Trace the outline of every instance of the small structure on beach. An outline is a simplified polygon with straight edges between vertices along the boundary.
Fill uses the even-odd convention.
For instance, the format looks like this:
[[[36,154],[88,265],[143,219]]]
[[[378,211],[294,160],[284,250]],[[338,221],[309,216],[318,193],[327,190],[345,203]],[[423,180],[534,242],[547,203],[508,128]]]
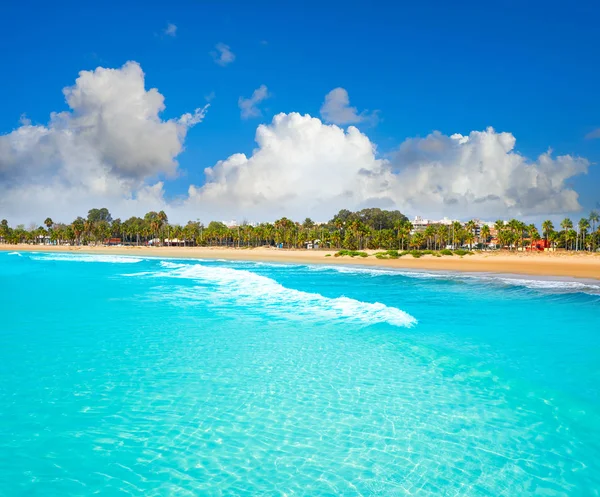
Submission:
[[[185,239],[173,238],[165,238],[164,241],[164,245],[169,246],[185,246],[186,241]]]
[[[314,240],[306,241],[305,244],[305,248],[310,250],[313,249],[318,249],[320,245],[321,241],[320,239],[316,239]]]
[[[540,239],[542,240],[539,240],[529,244],[526,248],[527,251],[548,251],[552,250],[551,242],[545,239]]]

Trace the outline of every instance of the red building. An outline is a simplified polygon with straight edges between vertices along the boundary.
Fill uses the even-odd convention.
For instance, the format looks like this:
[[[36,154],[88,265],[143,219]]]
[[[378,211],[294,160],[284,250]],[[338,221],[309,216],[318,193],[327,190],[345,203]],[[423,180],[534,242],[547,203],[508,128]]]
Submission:
[[[541,239],[527,246],[527,250],[530,251],[543,251],[547,249],[551,248],[551,243],[545,239]]]

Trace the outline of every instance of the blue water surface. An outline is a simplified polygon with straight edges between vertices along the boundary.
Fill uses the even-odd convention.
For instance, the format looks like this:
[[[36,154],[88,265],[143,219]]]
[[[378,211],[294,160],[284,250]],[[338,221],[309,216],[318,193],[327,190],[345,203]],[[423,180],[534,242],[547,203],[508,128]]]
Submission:
[[[165,260],[107,255],[0,252],[1,323],[0,328],[0,496],[77,496],[86,495],[175,496],[297,495],[316,496],[434,496],[595,496],[600,490],[600,283],[327,266],[283,265],[249,262]]]

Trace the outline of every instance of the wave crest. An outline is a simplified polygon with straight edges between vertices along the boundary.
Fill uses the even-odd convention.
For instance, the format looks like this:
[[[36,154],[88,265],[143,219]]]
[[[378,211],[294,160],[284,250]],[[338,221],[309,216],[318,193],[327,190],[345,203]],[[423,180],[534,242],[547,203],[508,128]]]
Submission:
[[[40,261],[80,262],[93,263],[93,262],[100,263],[138,263],[142,261],[142,258],[131,256],[108,255],[96,254],[42,254],[29,256],[31,260]]]
[[[287,288],[270,278],[245,270],[220,267],[211,267],[198,264],[178,264],[164,261],[159,264],[168,271],[155,272],[152,276],[190,279],[202,282],[206,285],[166,293],[166,298],[203,300],[216,299],[221,306],[229,301],[238,305],[259,306],[261,312],[265,311],[288,319],[310,320],[319,319],[341,319],[364,325],[386,323],[400,327],[410,327],[417,324],[417,320],[409,314],[397,308],[387,306],[381,303],[368,303],[345,297],[330,298],[317,293],[313,293]],[[218,292],[213,291],[216,285]]]
[[[590,281],[562,280],[546,278],[530,278],[507,276],[501,274],[481,273],[430,272],[419,270],[387,269],[323,265],[323,266],[310,266],[311,271],[333,271],[345,274],[367,275],[372,277],[395,276],[424,280],[442,280],[484,284],[507,287],[525,288],[531,290],[557,294],[583,293],[591,295],[600,295],[600,284],[596,284]]]

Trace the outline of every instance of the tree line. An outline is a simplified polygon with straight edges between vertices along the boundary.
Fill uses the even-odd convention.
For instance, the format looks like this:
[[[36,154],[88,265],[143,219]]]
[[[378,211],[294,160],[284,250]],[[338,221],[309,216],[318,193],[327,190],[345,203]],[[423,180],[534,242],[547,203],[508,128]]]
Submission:
[[[549,219],[543,222],[541,234],[536,226],[514,219],[507,222],[498,219],[492,227],[472,220],[465,223],[431,224],[417,230],[402,212],[371,208],[358,211],[341,210],[327,223],[318,224],[307,218],[302,222],[296,222],[284,217],[272,223],[262,223],[255,226],[245,223],[231,228],[221,222],[212,221],[206,226],[199,221],[190,221],[185,225],[169,223],[167,213],[151,211],[143,217],[132,217],[124,221],[118,218],[114,219],[107,208],[89,210],[87,217],[78,217],[70,223],[57,223],[48,217],[42,226],[30,226],[28,230],[22,224],[12,229],[5,218],[0,223],[0,240],[5,243],[43,243],[81,245],[116,243],[127,245],[163,245],[253,247],[274,245],[289,248],[304,248],[308,242],[322,247],[353,250],[374,249],[421,249],[438,250],[448,247],[488,248],[492,241],[495,248],[524,249],[543,239],[549,247],[571,250],[596,250],[600,245],[600,216],[594,211],[575,225],[568,217],[562,221],[558,230]]]

